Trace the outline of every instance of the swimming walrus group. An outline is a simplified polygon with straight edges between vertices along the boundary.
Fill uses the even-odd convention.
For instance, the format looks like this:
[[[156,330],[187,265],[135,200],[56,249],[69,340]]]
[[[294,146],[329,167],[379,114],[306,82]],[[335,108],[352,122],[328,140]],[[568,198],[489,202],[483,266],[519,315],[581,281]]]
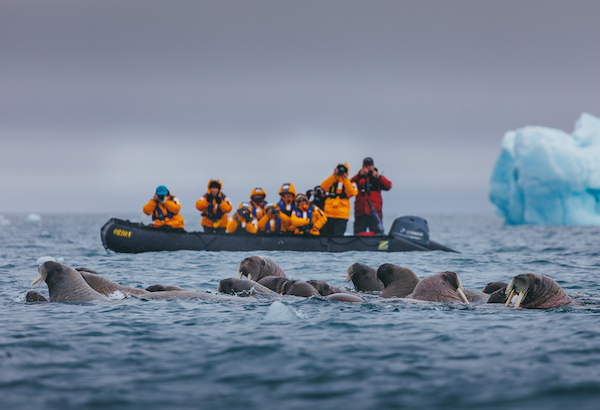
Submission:
[[[322,280],[312,280],[304,281],[288,278],[281,267],[271,258],[263,256],[250,256],[239,263],[238,276],[221,280],[216,293],[201,292],[170,285],[153,285],[143,289],[120,285],[87,268],[73,268],[54,261],[48,261],[41,264],[38,269],[39,274],[32,285],[44,280],[48,287],[49,299],[36,291],[29,291],[26,296],[26,302],[74,302],[107,301],[116,296],[149,299],[190,299],[195,298],[211,302],[250,302],[254,296],[285,295],[300,297],[311,297],[334,301],[357,303],[364,302],[366,297],[417,302],[502,303],[508,307],[516,294],[515,308],[546,309],[576,304],[570,296],[549,276],[528,273],[517,275],[508,282],[491,282],[481,291],[464,288],[456,272],[444,271],[420,279],[409,269],[386,262],[377,269],[361,263],[356,263],[348,267],[346,281],[353,282],[354,290],[348,290],[333,286]]]

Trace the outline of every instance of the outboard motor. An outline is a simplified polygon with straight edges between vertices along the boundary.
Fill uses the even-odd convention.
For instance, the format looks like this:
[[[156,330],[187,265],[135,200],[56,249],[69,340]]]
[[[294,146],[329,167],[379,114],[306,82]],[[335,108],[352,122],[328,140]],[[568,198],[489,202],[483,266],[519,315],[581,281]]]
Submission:
[[[421,217],[413,216],[405,216],[395,219],[388,235],[407,240],[429,248],[429,233],[427,221]]]

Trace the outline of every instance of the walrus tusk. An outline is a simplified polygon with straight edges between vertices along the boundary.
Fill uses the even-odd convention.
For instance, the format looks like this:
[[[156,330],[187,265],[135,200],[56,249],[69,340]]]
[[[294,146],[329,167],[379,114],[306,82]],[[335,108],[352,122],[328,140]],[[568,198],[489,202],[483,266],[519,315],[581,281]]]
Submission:
[[[523,292],[519,294],[514,306],[516,308],[518,308],[524,299],[526,295],[526,292]]]
[[[347,274],[347,278],[346,276],[345,280],[347,282],[351,280],[350,274]]]
[[[252,275],[250,274],[248,274],[248,279],[251,280],[252,280]]]
[[[462,299],[468,304],[469,302],[466,296],[461,288],[457,288],[457,292],[461,295]]]
[[[510,293],[508,299],[507,297],[507,302],[505,303],[505,307],[508,307],[513,297],[514,297],[515,291],[513,288]]]
[[[238,278],[241,279],[243,276],[243,274],[240,270]]]
[[[31,283],[32,286],[39,282],[39,281],[43,280],[43,277],[40,273],[35,280]]]

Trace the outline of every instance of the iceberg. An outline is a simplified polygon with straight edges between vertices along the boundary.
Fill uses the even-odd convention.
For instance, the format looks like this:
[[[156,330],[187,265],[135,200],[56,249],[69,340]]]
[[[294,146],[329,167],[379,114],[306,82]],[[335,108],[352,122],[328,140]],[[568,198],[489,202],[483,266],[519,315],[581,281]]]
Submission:
[[[538,126],[528,126],[506,133],[502,141],[501,152],[495,164],[490,181],[490,200],[496,207],[499,215],[503,216],[507,224],[570,225],[600,225],[600,118],[584,112],[576,122],[574,132],[570,134],[560,130]]]

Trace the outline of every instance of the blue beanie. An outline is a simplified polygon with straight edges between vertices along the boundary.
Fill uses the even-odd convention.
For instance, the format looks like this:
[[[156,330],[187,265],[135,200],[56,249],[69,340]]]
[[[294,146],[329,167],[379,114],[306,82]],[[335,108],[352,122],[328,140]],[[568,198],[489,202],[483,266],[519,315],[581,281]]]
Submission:
[[[160,185],[162,186],[158,186],[156,190],[156,195],[168,195],[169,192],[165,185]]]

